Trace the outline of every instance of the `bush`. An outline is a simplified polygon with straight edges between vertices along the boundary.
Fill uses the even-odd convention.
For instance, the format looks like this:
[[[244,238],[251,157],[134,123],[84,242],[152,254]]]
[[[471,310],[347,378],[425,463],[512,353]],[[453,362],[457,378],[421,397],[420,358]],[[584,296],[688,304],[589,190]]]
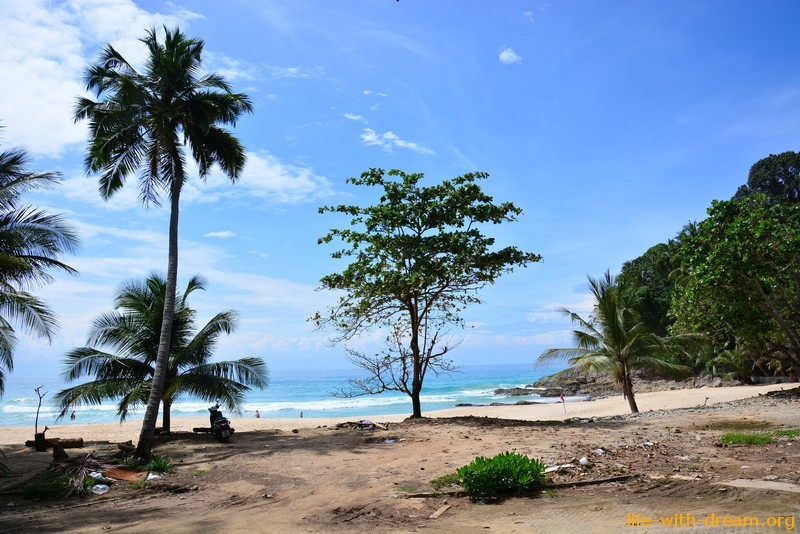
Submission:
[[[169,457],[156,455],[152,455],[150,461],[147,465],[147,469],[157,473],[169,473],[172,469],[172,461]]]
[[[545,466],[539,459],[531,459],[526,456],[511,452],[503,452],[492,458],[478,457],[471,463],[462,467],[457,470],[461,485],[472,500],[494,500],[507,495],[517,495],[528,492],[545,482]]]

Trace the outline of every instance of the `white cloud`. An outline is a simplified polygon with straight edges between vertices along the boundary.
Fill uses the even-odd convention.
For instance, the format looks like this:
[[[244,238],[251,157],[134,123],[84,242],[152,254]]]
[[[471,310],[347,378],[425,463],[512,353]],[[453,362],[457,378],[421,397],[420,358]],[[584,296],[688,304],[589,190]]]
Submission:
[[[346,119],[358,122],[366,122],[366,120],[363,116],[347,113],[343,115]]]
[[[503,48],[499,54],[499,59],[501,63],[506,65],[511,64],[521,63],[523,58],[519,55],[510,47]]]
[[[2,10],[3,30],[0,34],[0,69],[6,82],[0,85],[0,117],[3,121],[5,140],[9,145],[23,147],[33,154],[60,157],[68,145],[80,143],[86,139],[86,124],[73,124],[72,111],[75,99],[85,91],[82,79],[87,60],[97,55],[101,47],[109,42],[133,62],[146,52],[138,40],[143,34],[142,29],[163,24],[183,26],[198,15],[185,10],[179,10],[170,15],[147,13],[128,0],[78,0],[67,2],[29,0],[24,2],[4,2]]]
[[[234,232],[225,230],[227,231],[222,231],[210,232],[204,235],[204,237],[208,237],[224,239],[229,238],[236,237],[236,234]]]
[[[374,96],[384,97],[382,98],[389,97],[387,93],[380,92],[376,92],[372,90],[365,90],[361,93],[367,96],[376,95]]]
[[[436,154],[433,150],[413,142],[407,141],[402,139],[391,131],[379,134],[370,128],[365,128],[361,136],[362,142],[369,146],[379,146],[390,152],[394,148],[408,149],[421,154],[429,155]]]
[[[211,203],[225,199],[234,201],[243,199],[258,198],[262,203],[266,201],[271,204],[294,204],[313,201],[334,195],[333,184],[325,177],[317,175],[311,168],[286,163],[266,152],[247,153],[247,164],[239,180],[234,184],[217,168],[213,169],[205,181],[198,180],[197,167],[191,159],[187,163],[187,174],[190,178],[184,185],[181,195],[182,204]],[[139,188],[135,176],[129,178],[125,186],[108,201],[102,200],[97,190],[97,177],[74,176],[63,181],[63,187],[59,188],[68,199],[88,204],[94,207],[113,211],[138,210],[143,206],[138,196]],[[164,194],[159,191],[161,207],[149,206],[150,211],[165,212],[169,206]]]

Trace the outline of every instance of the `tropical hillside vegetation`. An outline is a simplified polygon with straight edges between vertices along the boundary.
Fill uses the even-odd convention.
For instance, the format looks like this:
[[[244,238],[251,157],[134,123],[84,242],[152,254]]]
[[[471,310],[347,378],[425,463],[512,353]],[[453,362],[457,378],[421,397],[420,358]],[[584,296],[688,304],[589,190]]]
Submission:
[[[93,321],[86,346],[74,349],[66,355],[64,377],[69,383],[91,376],[93,380],[62,390],[55,396],[60,408],[59,419],[76,406],[100,404],[105,401],[117,402],[117,414],[121,421],[126,419],[131,409],[145,405],[148,401],[152,383],[167,290],[165,278],[152,273],[146,280],[123,283],[115,298],[115,309],[98,316]],[[230,361],[210,361],[220,336],[235,331],[238,318],[235,311],[229,310],[218,313],[197,330],[197,312],[187,305],[187,297],[195,291],[204,289],[206,282],[198,275],[189,280],[185,291],[177,293],[167,370],[162,395],[162,425],[164,431],[170,432],[171,405],[182,395],[191,395],[210,402],[221,400],[229,409],[238,411],[246,393],[252,388],[263,389],[267,384],[267,366],[261,358],[251,357]]]
[[[643,255],[625,263],[617,279],[607,274],[602,280],[589,279],[596,306],[589,319],[566,311],[577,325],[573,348],[551,349],[542,354],[541,360],[564,359],[571,365],[567,372],[589,371],[606,372],[616,377],[632,408],[636,412],[629,376],[630,371],[673,372],[681,368],[694,375],[711,374],[750,383],[753,376],[786,376],[794,380],[800,372],[800,153],[788,152],[763,158],[752,166],[747,181],[730,200],[714,200],[704,221],[688,223],[674,238],[650,247]]]

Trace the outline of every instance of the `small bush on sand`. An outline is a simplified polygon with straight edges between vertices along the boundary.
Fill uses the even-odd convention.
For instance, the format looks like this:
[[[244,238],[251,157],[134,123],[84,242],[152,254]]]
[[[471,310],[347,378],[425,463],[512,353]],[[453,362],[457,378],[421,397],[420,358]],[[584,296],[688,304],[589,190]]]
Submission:
[[[462,467],[457,470],[461,485],[472,500],[482,500],[491,501],[509,495],[517,495],[526,493],[539,486],[545,482],[545,466],[539,459],[531,459],[526,456],[511,452],[503,452],[492,458],[478,457],[469,464]]]
[[[169,457],[156,455],[152,455],[150,461],[147,466],[147,469],[157,473],[169,473],[172,469],[172,461]]]

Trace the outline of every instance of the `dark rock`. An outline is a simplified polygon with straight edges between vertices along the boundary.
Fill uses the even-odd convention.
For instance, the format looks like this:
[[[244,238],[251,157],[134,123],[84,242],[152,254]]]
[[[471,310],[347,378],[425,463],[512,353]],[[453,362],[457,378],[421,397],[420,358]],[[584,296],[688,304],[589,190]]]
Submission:
[[[526,388],[520,388],[516,387],[514,388],[501,388],[494,390],[494,394],[499,395],[522,396],[528,395],[535,394],[539,393],[539,390],[534,390]]]

